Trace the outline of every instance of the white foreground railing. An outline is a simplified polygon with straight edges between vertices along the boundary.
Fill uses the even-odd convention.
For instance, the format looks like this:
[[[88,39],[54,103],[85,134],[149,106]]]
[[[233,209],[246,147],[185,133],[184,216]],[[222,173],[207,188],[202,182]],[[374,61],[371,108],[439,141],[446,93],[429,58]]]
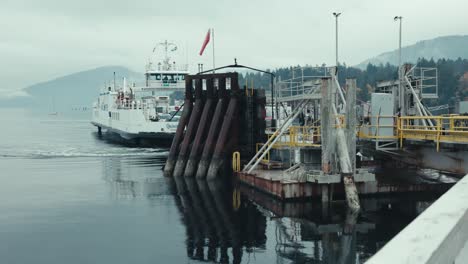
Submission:
[[[367,262],[368,264],[397,263],[401,264],[406,263],[416,264],[419,263],[432,263],[436,264],[443,263],[468,263],[468,177],[464,177],[455,185],[428,208],[389,242]]]

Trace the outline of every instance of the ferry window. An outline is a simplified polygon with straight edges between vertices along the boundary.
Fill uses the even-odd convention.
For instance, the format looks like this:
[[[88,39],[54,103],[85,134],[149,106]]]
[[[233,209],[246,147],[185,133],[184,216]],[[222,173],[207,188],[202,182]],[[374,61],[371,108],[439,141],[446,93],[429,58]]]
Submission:
[[[156,107],[156,112],[159,113],[163,113],[164,111],[164,107]]]
[[[166,83],[172,83],[176,82],[176,78],[175,80],[176,76],[173,74],[164,74],[163,77],[163,82]]]
[[[159,74],[148,74],[147,76],[148,80],[161,80],[161,75]]]

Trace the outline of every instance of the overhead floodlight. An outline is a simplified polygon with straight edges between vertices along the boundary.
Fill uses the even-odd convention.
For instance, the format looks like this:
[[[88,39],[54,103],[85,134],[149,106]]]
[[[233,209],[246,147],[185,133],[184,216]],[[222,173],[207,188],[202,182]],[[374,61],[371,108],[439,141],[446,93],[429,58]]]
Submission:
[[[336,17],[338,17],[341,13],[332,12],[334,13],[332,14]]]

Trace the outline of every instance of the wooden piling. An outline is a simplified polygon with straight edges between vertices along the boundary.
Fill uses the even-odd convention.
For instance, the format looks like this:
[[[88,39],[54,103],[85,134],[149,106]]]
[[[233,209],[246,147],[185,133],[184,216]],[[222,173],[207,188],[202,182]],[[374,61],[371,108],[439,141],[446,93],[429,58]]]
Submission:
[[[185,95],[184,108],[180,119],[178,125],[175,135],[173,139],[168,157],[164,169],[164,176],[168,177],[172,176],[177,159],[178,155],[179,148],[184,136],[185,127],[189,122],[193,106],[192,80],[187,78],[186,81],[186,88]]]
[[[179,153],[173,174],[175,178],[183,175],[190,150],[191,144],[196,134],[197,129],[199,124],[200,117],[203,109],[203,103],[204,105],[202,94],[202,79],[195,79],[195,101],[192,113],[185,132],[184,138],[180,146]],[[191,83],[192,78],[188,77]]]
[[[219,78],[218,81],[218,102],[217,102],[212,121],[209,128],[208,134],[206,138],[201,157],[199,162],[198,167],[196,174],[196,179],[205,179],[207,174],[213,152],[219,133],[227,106],[228,101],[226,87],[226,78]]]
[[[215,105],[215,100],[214,83],[215,79],[211,78],[206,79],[206,101],[204,105],[203,111],[201,115],[200,122],[192,146],[187,164],[184,174],[185,177],[194,177],[198,167],[198,163],[203,150],[204,143],[210,127],[213,116],[213,112]]]

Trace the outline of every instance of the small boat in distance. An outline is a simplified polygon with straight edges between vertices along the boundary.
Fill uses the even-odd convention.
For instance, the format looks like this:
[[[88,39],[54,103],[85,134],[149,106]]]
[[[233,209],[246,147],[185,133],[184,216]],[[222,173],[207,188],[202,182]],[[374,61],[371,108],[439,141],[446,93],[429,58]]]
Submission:
[[[97,100],[93,105],[92,124],[97,127],[100,134],[102,129],[118,134],[122,138],[126,140],[130,140],[135,143],[139,143],[143,141],[150,144],[169,146],[175,134],[182,105],[178,104],[178,99],[182,99],[185,91],[185,77],[188,73],[188,65],[178,65],[169,57],[169,53],[177,51],[177,46],[173,43],[167,41],[160,43],[152,50],[154,54],[161,48],[164,55],[162,61],[155,64],[150,59],[146,67],[145,78],[145,83],[139,86],[134,83],[131,85],[127,85],[127,81],[124,77],[121,86],[115,84],[115,72],[114,75],[114,83],[101,92]]]
[[[51,102],[52,100],[52,108],[51,113],[50,111],[48,115],[53,116],[59,115],[58,114],[58,113],[55,109],[55,100],[52,96]]]

